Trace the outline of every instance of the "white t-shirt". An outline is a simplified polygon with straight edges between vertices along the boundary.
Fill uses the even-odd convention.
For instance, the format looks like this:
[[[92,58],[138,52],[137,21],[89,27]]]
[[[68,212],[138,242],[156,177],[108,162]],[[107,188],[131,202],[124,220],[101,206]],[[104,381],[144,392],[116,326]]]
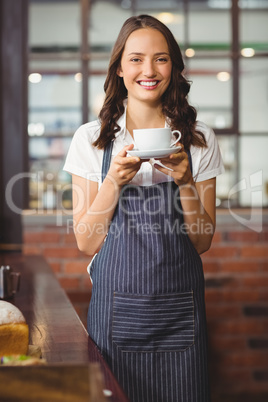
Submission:
[[[103,154],[103,150],[100,150],[92,145],[99,135],[100,129],[100,122],[97,120],[80,126],[74,135],[68,152],[63,170],[75,175],[97,182],[101,185],[101,173]],[[196,129],[204,134],[207,142],[207,147],[200,148],[191,145],[190,149],[192,160],[193,177],[196,182],[200,182],[215,177],[224,172],[224,167],[217,140],[214,131],[202,122],[197,122]],[[142,163],[140,169],[130,183],[137,185],[146,186],[173,180],[173,177],[168,176],[154,168],[154,160],[149,160],[151,161]],[[132,144],[135,146],[134,140],[126,128],[126,108],[125,113],[119,118],[118,123],[121,129],[116,135],[114,142],[112,154],[112,158],[120,152],[124,146]]]

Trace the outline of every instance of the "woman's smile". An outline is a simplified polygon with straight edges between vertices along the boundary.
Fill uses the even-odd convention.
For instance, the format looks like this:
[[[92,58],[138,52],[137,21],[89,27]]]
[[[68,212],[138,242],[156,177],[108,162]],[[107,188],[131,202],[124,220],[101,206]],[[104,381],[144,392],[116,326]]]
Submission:
[[[156,80],[146,80],[148,81],[143,80],[141,81],[137,81],[138,84],[143,87],[147,90],[151,90],[157,88],[158,85],[160,81]]]

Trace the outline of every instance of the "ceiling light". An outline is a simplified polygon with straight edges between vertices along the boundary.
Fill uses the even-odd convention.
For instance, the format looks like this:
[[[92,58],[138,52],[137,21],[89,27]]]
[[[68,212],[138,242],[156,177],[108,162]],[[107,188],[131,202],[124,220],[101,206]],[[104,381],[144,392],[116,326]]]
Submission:
[[[28,126],[28,132],[29,136],[41,136],[43,135],[45,131],[45,128],[44,124],[40,122],[41,123],[29,123]]]
[[[163,12],[159,14],[158,13],[157,17],[162,23],[166,24],[170,24],[174,22],[175,18],[173,14],[168,12]]]
[[[229,80],[230,78],[230,73],[223,71],[224,72],[219,72],[217,75],[217,79],[220,81],[225,82]]]
[[[195,54],[195,50],[191,48],[189,48],[185,50],[185,55],[190,58],[191,56],[192,58]]]
[[[38,73],[31,73],[28,78],[28,80],[32,83],[39,83],[42,79],[42,75]]]
[[[75,81],[77,82],[81,82],[82,80],[82,73],[78,72],[80,73],[76,73],[74,77]]]
[[[241,52],[242,56],[247,57],[253,57],[255,54],[255,50],[252,48],[245,48],[241,50]]]

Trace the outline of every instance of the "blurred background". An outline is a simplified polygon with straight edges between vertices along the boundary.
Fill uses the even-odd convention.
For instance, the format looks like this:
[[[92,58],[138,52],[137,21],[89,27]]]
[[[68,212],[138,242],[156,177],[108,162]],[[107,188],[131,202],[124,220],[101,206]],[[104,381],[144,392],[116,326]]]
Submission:
[[[168,25],[181,47],[185,56],[186,74],[192,84],[189,100],[198,109],[198,118],[214,128],[217,133],[226,169],[226,173],[217,180],[217,206],[227,207],[230,190],[238,180],[258,170],[263,169],[263,204],[268,205],[268,161],[265,153],[268,148],[267,128],[268,124],[267,101],[268,43],[267,0],[242,0],[238,2],[238,11],[229,0],[113,0],[107,1],[93,0],[88,3],[74,0],[56,1],[31,0],[29,4],[29,118],[28,125],[30,172],[42,171],[44,187],[50,185],[53,177],[54,186],[63,186],[70,181],[70,176],[60,170],[74,131],[82,122],[95,119],[100,109],[103,98],[103,85],[109,60],[110,51],[124,21],[130,16],[145,13],[152,14]],[[55,206],[57,201],[56,197],[39,199],[36,182],[33,178],[30,182],[29,208]],[[234,206],[252,206],[250,188],[232,195],[231,201]],[[64,207],[70,208],[70,194],[66,191],[62,200]],[[260,205],[261,199],[253,201],[256,207]],[[86,74],[86,79],[82,80],[83,70]],[[84,63],[81,67],[81,51]]]
[[[217,229],[212,247],[203,257],[205,275],[213,402],[252,401],[268,401],[268,251],[267,247],[268,162],[268,0],[32,0],[2,0],[0,5],[1,17],[1,97],[0,101],[1,137],[1,232],[1,252],[12,251],[45,256],[76,309],[81,319],[85,323],[91,288],[86,269],[91,257],[82,255],[77,249],[72,230],[71,176],[61,170],[72,136],[80,124],[96,118],[103,101],[103,87],[112,46],[124,21],[130,16],[147,13],[155,16],[170,28],[182,49],[186,67],[185,74],[192,83],[189,100],[197,110],[199,119],[213,127],[217,136],[225,165],[225,173],[217,178]]]

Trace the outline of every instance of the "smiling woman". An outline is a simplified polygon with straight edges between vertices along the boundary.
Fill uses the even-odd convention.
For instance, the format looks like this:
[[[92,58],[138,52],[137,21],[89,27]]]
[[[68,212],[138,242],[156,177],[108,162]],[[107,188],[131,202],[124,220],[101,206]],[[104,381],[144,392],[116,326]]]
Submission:
[[[97,345],[132,402],[144,401],[149,402],[207,402],[211,399],[208,385],[206,327],[204,296],[204,278],[200,255],[210,247],[215,227],[215,190],[216,176],[223,171],[223,165],[214,132],[203,123],[196,121],[196,111],[188,102],[187,97],[190,87],[183,74],[184,66],[180,49],[169,29],[158,20],[147,15],[129,18],[122,27],[114,47],[104,87],[106,94],[98,121],[85,124],[78,129],[73,139],[64,168],[72,174],[74,209],[73,213],[76,239],[79,249],[89,255],[97,253],[90,264],[89,271],[93,284],[92,296],[88,313],[88,332]],[[160,163],[128,154],[134,147],[133,131],[137,129],[144,129],[144,135],[150,131],[165,127],[182,135],[175,153],[159,156]]]

